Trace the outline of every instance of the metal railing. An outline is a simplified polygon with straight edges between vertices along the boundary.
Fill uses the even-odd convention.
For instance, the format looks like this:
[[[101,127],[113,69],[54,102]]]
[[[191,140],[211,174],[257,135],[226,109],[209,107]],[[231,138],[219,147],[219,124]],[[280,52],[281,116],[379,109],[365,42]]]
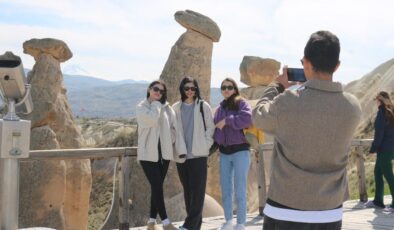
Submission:
[[[119,218],[119,230],[129,230],[129,208],[131,196],[131,163],[133,159],[132,158],[137,156],[137,147],[119,147],[115,148],[98,148],[76,149],[65,149],[43,150],[31,150],[29,158],[25,159],[21,159],[22,161],[37,160],[55,160],[87,159],[118,158],[119,162],[117,165],[117,173],[119,184],[119,208],[118,212]],[[358,186],[360,201],[364,202],[367,201],[367,194],[364,161],[364,148],[371,145],[372,139],[357,139],[352,141],[352,145],[355,149],[356,157],[356,162],[358,178]],[[265,178],[266,172],[264,164],[264,154],[268,151],[272,151],[273,147],[273,143],[267,143],[259,146],[258,150],[257,165],[259,204],[259,211],[261,216],[266,200],[266,191],[267,191]],[[111,215],[110,211],[107,216]],[[5,188],[0,188],[2,191]]]
[[[117,175],[119,183],[119,200],[112,202],[119,202],[119,208],[118,212],[119,222],[119,230],[129,230],[129,207],[131,196],[131,165],[132,158],[137,156],[137,147],[115,147],[113,148],[97,148],[75,149],[64,149],[42,150],[31,150],[29,158],[23,160],[23,161],[34,160],[64,160],[87,159],[118,158],[117,170]],[[107,216],[111,215],[110,211]]]

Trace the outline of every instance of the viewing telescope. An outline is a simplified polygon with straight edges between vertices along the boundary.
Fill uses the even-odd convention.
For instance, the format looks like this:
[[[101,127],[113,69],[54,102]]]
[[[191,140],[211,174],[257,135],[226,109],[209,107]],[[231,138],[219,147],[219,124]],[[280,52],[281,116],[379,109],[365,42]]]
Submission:
[[[27,114],[31,112],[33,108],[33,104],[32,99],[30,93],[30,86],[27,82],[24,71],[23,65],[20,57],[16,56],[11,52],[6,52],[5,54],[0,56],[0,88],[6,103],[10,104],[10,101],[14,101],[16,111],[10,111],[12,108],[8,108],[9,112],[23,113]],[[10,116],[14,116],[16,114],[10,114]]]
[[[11,52],[7,52],[0,56],[0,89],[3,102],[1,110],[7,105],[7,114],[0,121],[0,230],[14,230],[18,229],[19,197],[19,158],[29,158],[30,142],[30,136],[31,122],[28,120],[21,120],[16,113],[30,113],[34,107],[30,93],[31,88],[26,79],[22,63],[21,58],[15,55]]]

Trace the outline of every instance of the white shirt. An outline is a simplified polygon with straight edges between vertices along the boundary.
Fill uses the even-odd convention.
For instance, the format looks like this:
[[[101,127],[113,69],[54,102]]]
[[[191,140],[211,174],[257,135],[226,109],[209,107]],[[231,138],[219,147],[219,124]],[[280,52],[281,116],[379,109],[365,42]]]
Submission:
[[[342,220],[343,211],[343,207],[335,209],[318,211],[308,211],[288,209],[275,207],[268,204],[267,203],[264,209],[264,214],[271,218],[279,220],[286,221],[306,223],[325,223],[336,222]]]

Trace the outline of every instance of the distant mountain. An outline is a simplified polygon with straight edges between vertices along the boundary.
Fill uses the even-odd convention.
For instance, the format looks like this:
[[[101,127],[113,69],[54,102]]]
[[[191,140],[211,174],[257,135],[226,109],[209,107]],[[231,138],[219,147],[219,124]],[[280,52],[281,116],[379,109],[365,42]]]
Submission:
[[[213,109],[218,106],[221,101],[223,100],[223,95],[222,97],[220,88],[211,88],[210,103],[210,104],[212,108]]]
[[[63,69],[62,67],[62,72],[63,74],[72,75],[88,76],[92,76],[92,74],[78,65],[66,65]]]
[[[116,81],[117,84],[121,84],[132,83],[148,84],[149,82],[145,80],[139,80],[127,79],[129,80],[124,80]]]
[[[146,92],[149,82],[145,81],[128,80],[116,81],[110,81],[88,76],[70,75],[64,73],[64,83],[67,90],[68,99],[72,110],[75,116],[84,117],[109,118],[129,118],[135,116],[135,105],[146,97]],[[219,88],[212,88],[211,93],[211,104],[215,107],[222,99]]]
[[[64,83],[68,92],[76,91],[80,90],[84,90],[97,87],[111,86],[116,84],[117,83],[106,80],[88,76],[72,75],[64,74]]]
[[[74,75],[64,74],[64,82],[68,91],[83,90],[98,87],[110,86],[128,84],[148,84],[148,81],[140,80],[135,80],[131,79],[116,81],[110,81],[90,76],[80,75]]]
[[[90,87],[86,87],[86,89],[74,90],[70,90],[68,93],[68,99],[72,110],[75,116],[86,117],[109,118],[127,118],[135,116],[135,110],[136,104],[146,96],[146,91],[148,84],[114,84],[112,85]]]

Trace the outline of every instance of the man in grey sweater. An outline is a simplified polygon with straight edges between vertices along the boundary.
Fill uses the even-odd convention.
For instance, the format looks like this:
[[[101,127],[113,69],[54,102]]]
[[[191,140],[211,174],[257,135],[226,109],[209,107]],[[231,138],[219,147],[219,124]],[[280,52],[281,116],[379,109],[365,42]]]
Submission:
[[[337,37],[329,31],[319,31],[312,34],[304,49],[304,56],[301,60],[307,81],[304,85],[304,89],[296,92],[284,90],[293,84],[287,79],[286,66],[283,70],[283,74],[277,77],[277,82],[267,89],[253,111],[253,119],[255,126],[275,136],[272,163],[272,171],[265,213],[263,230],[289,230],[307,229],[312,230],[328,229],[332,230],[341,229],[342,221],[342,204],[348,197],[346,167],[352,138],[361,118],[361,108],[357,99],[353,96],[343,92],[343,88],[340,83],[332,81],[333,74],[339,66],[340,43]]]

